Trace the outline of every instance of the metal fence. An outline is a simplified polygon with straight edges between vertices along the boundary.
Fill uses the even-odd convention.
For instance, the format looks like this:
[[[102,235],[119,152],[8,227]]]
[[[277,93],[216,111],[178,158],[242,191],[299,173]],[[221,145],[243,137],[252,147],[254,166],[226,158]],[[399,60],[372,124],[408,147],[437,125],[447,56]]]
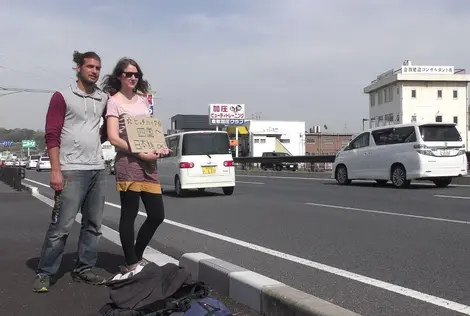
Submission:
[[[18,190],[22,190],[23,186],[22,185],[22,181],[25,177],[25,169],[21,167],[20,167],[1,166],[3,167],[0,167],[0,181],[1,181],[11,186],[15,189]]]
[[[284,170],[294,170],[315,172],[320,171],[330,170],[335,159],[334,155],[321,155],[316,156],[278,156],[256,157],[242,157],[234,158],[234,162],[237,168],[241,170],[265,170],[270,169],[279,171]]]
[[[295,170],[311,172],[324,171],[330,171],[336,156],[332,155],[319,155],[317,156],[278,156],[256,157],[242,157],[234,158],[234,162],[237,168],[241,170],[265,170],[270,169],[279,171],[284,170]],[[470,171],[470,152],[466,152],[467,159],[468,163],[467,167]]]

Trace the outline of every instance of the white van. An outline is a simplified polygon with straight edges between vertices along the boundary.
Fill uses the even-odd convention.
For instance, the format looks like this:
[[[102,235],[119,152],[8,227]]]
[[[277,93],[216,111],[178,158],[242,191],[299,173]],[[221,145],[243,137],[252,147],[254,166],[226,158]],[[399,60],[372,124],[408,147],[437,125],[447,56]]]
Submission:
[[[412,123],[378,127],[365,131],[356,136],[352,141],[337,154],[333,167],[332,176],[342,185],[350,184],[352,180],[375,180],[380,184],[385,184],[390,180],[394,186],[400,188],[407,187],[412,180],[428,180],[433,181],[437,187],[446,187],[451,183],[452,178],[467,175],[467,159],[465,151],[465,146],[455,124],[443,123]]]
[[[222,131],[195,131],[173,134],[165,137],[167,145],[173,152],[168,156],[164,157],[158,159],[158,169],[161,185],[173,185],[177,196],[183,196],[190,189],[197,189],[202,192],[207,188],[222,188],[224,195],[233,195],[235,184],[235,169],[230,147],[230,142],[228,134]]]

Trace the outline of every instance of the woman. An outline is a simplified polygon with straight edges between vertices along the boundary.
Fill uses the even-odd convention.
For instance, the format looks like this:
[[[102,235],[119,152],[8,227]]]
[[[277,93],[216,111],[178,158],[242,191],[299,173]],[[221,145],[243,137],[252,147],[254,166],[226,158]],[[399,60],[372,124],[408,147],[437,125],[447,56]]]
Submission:
[[[144,265],[143,252],[150,242],[157,228],[164,221],[164,209],[161,188],[158,178],[156,160],[160,155],[165,155],[170,151],[166,148],[160,152],[155,152],[134,154],[130,152],[124,121],[124,116],[149,116],[147,100],[144,96],[136,94],[137,90],[144,94],[149,93],[149,83],[143,79],[143,74],[137,62],[131,59],[123,58],[116,65],[111,75],[105,77],[103,90],[110,95],[107,106],[106,116],[108,139],[116,149],[115,167],[116,183],[117,189],[120,193],[121,207],[121,213],[119,225],[120,238],[127,266],[122,267],[122,272],[126,273],[135,269],[139,264]],[[134,225],[139,207],[140,199],[142,199],[147,215],[147,217],[139,231],[134,245]]]

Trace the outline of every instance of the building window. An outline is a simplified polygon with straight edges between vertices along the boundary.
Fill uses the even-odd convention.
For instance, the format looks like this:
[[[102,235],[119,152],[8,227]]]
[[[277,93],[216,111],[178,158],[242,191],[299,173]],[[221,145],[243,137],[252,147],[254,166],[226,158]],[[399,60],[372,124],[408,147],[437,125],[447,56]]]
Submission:
[[[260,143],[266,143],[266,139],[262,138],[261,140],[260,138]]]
[[[375,106],[375,93],[371,93],[370,96],[370,106]]]
[[[381,104],[383,104],[383,90],[379,90],[378,93],[378,102],[379,106]]]
[[[416,98],[416,90],[414,89],[412,90],[411,91],[411,96],[412,98]]]
[[[259,143],[260,140],[257,138],[255,138],[254,141],[254,143]]]
[[[436,122],[442,122],[442,115],[437,115],[435,119]]]
[[[333,140],[331,136],[325,136],[323,142],[323,144],[333,144]]]
[[[456,116],[453,117],[453,122],[456,124],[458,124],[458,117]]]
[[[396,119],[397,122],[401,121],[400,120],[400,116],[401,115],[397,114]]]
[[[386,88],[382,91],[384,91],[384,103],[387,103],[389,101],[388,98],[388,89]]]
[[[440,99],[442,98],[442,90],[438,90],[437,93],[437,98]]]
[[[307,138],[306,141],[306,143],[311,143],[312,144],[316,143],[315,138]]]
[[[281,139],[280,142],[283,143],[290,143],[290,139]]]
[[[453,90],[453,98],[456,99],[458,98],[458,91],[457,90]]]
[[[416,115],[412,115],[411,120],[411,122],[416,122],[417,120],[417,116]]]
[[[393,100],[393,91],[392,87],[389,87],[389,101],[392,102]]]
[[[399,95],[400,91],[400,90],[397,86],[397,90],[395,91],[397,91],[397,95]]]

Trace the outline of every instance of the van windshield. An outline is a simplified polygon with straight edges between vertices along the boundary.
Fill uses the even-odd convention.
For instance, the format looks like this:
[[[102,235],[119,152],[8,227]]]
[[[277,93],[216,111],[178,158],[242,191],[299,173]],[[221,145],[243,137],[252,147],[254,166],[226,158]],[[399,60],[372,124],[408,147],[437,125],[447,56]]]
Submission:
[[[189,133],[189,134],[183,134],[182,155],[193,155],[230,154],[230,142],[227,134],[223,133]]]
[[[457,129],[454,125],[434,125],[430,124],[428,125],[423,125],[419,126],[419,130],[423,141],[433,142],[438,141],[463,141]]]

